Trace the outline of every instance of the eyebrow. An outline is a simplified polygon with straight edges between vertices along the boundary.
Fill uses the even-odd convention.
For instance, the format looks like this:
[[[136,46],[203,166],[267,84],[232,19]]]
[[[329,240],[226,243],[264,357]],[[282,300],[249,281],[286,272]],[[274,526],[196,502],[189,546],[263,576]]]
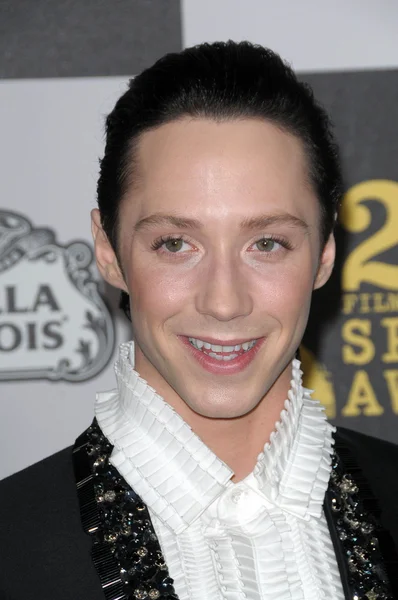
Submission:
[[[288,213],[282,213],[284,214],[266,215],[261,215],[257,217],[244,219],[241,224],[241,230],[256,230],[265,228],[271,225],[286,225],[300,228],[306,231],[309,229],[309,225],[303,220],[295,216]]]
[[[169,215],[158,213],[159,214],[154,214],[147,217],[143,218],[136,223],[134,227],[134,231],[137,232],[143,229],[150,229],[157,226],[172,226],[178,229],[199,229],[203,228],[203,224],[198,220],[176,215]]]
[[[157,213],[141,219],[135,224],[134,229],[136,233],[144,229],[150,229],[159,226],[171,226],[180,229],[204,229],[204,224],[199,220],[176,215],[169,215],[161,213]],[[276,225],[286,225],[302,229],[306,231],[310,228],[305,221],[295,216],[287,213],[272,215],[261,215],[256,217],[244,219],[240,225],[241,230],[246,231],[253,231],[263,229],[269,226]]]

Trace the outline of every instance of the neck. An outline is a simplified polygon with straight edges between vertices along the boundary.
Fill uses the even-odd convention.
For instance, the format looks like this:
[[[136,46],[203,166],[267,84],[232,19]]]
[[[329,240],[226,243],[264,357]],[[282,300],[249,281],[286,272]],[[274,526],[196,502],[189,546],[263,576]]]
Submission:
[[[136,353],[136,370],[163,398],[184,420],[209,448],[234,472],[233,481],[237,482],[243,479],[252,472],[257,462],[258,456],[263,450],[266,443],[270,441],[271,434],[275,429],[275,424],[279,419],[290,387],[291,373],[291,364],[289,363],[270,389],[253,410],[249,413],[239,417],[227,419],[213,418],[201,415],[191,409],[157,372],[148,372],[144,365],[140,364],[139,353]]]
[[[264,445],[270,441],[271,434],[275,429],[275,423],[279,420],[289,388],[289,382],[287,386],[275,385],[251,412],[238,418],[226,419],[217,419],[207,418],[190,411],[191,414],[181,415],[193,430],[214,453],[233,470],[234,474],[232,481],[237,482],[243,479],[252,472],[258,460],[258,455],[264,450]],[[278,388],[284,388],[280,392]]]

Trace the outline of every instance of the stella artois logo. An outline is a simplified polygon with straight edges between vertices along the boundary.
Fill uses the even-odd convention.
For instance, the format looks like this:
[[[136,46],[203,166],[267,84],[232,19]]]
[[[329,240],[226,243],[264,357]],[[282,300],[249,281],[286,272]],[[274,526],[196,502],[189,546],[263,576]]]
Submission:
[[[53,230],[33,227],[27,217],[8,211],[0,210],[0,379],[10,380],[46,378],[52,380],[82,381],[92,377],[102,370],[111,357],[114,343],[114,326],[109,312],[100,295],[98,277],[93,260],[93,252],[87,243],[77,240],[65,246],[58,244]]]

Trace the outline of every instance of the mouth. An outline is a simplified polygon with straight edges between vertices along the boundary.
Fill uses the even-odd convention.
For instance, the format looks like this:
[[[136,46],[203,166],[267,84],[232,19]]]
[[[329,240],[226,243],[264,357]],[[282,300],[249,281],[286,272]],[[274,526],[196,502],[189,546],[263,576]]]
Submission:
[[[258,340],[256,339],[246,341],[242,343],[236,344],[229,343],[228,345],[220,344],[212,344],[207,341],[196,338],[190,337],[187,339],[193,347],[206,355],[219,361],[229,362],[250,351],[256,344]]]
[[[243,371],[251,364],[264,342],[265,338],[250,339],[244,340],[240,339],[232,340],[202,339],[190,336],[178,336],[188,350],[190,355],[197,361],[202,368],[211,373],[221,375],[230,375],[237,374]]]

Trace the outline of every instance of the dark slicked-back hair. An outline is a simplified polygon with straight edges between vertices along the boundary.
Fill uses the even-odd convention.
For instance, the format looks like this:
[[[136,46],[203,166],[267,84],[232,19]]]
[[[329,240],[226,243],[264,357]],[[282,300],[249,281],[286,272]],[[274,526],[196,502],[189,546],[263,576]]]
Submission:
[[[106,143],[104,156],[100,163],[100,174],[98,182],[98,202],[103,228],[118,257],[118,218],[122,199],[128,188],[134,185],[136,151],[140,135],[149,130],[184,117],[212,119],[219,122],[233,119],[256,118],[271,122],[301,140],[308,164],[308,177],[318,198],[321,210],[320,234],[322,243],[326,241],[333,229],[342,187],[337,148],[332,135],[329,119],[323,108],[316,102],[309,86],[299,81],[289,65],[271,50],[248,42],[237,43],[231,41],[224,43],[201,44],[178,53],[168,54],[129,82],[128,88],[118,101],[106,121]]]

